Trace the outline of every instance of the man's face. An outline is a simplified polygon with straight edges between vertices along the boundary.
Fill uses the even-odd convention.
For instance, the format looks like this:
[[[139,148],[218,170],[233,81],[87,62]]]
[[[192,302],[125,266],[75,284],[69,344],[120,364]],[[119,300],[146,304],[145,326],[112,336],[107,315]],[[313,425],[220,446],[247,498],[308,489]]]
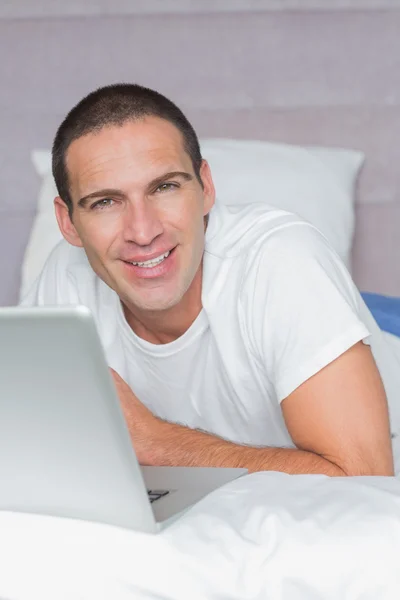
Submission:
[[[177,305],[199,276],[204,246],[204,217],[210,210],[214,202],[214,190],[208,165],[204,161],[201,170],[204,190],[195,175],[190,157],[185,151],[181,132],[168,121],[155,117],[148,117],[138,121],[104,128],[97,133],[86,135],[72,142],[67,152],[66,161],[73,204],[73,223],[69,218],[65,204],[58,198],[55,202],[57,218],[64,237],[74,245],[83,247],[93,269],[119,296],[128,308],[141,311],[161,311]]]

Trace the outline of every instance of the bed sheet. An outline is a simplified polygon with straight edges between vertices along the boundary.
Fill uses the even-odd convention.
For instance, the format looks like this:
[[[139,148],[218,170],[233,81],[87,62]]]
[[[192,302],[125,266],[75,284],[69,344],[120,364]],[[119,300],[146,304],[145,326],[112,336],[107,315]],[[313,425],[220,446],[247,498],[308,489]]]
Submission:
[[[155,535],[139,533],[98,524],[51,517],[2,512],[0,516],[0,598],[10,600],[73,600],[77,599],[116,600],[229,600],[282,600],[398,600],[400,592],[400,481],[394,478],[365,477],[353,478],[333,478],[317,475],[290,476],[281,473],[265,472],[246,476],[213,492],[163,532]]]
[[[392,388],[398,387],[398,382],[399,380],[398,373],[400,373],[400,337],[386,331],[382,331],[382,336],[389,349],[390,356],[387,356],[387,363],[390,359],[389,372],[393,373],[392,377],[386,379],[386,383]],[[400,388],[397,393],[397,399],[395,393],[391,392],[391,396],[396,402],[396,407],[391,406],[392,412],[391,428],[392,432],[392,443],[396,476],[400,481],[400,395]]]
[[[374,293],[364,292],[363,291],[362,296],[364,300],[379,326],[382,330],[390,333],[396,336],[400,336],[400,297],[392,297]]]

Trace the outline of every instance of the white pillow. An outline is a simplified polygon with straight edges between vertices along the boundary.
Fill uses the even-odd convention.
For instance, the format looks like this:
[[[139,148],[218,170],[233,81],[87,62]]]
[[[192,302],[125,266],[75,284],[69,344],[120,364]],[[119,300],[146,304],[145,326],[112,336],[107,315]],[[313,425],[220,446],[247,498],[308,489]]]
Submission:
[[[329,240],[349,269],[351,264],[351,253],[354,228],[354,210],[355,186],[364,155],[358,151],[320,147],[305,147],[256,141],[209,139],[202,142],[202,154],[210,163],[218,198],[224,203],[233,204],[244,204],[250,202],[263,202],[298,214],[316,226]]]
[[[297,213],[312,223],[323,232],[346,264],[350,269],[352,240],[354,227],[354,192],[358,173],[365,157],[359,151],[319,147],[306,147],[249,140],[205,139],[201,141],[202,154],[210,163],[219,201],[229,204],[239,204],[251,202],[262,202]],[[51,171],[51,153],[47,150],[35,150],[32,154],[33,163],[42,180],[38,201],[38,210],[23,260],[20,299],[24,296],[40,272],[50,252],[61,238],[54,214],[53,200],[57,193]]]

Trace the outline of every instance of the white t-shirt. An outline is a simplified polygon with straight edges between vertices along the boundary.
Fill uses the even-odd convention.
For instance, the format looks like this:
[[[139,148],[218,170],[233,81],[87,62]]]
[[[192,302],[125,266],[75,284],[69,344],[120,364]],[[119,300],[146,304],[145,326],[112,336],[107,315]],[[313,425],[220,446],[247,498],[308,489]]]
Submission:
[[[109,364],[124,378],[141,401],[158,417],[216,434],[234,442],[267,446],[294,447],[284,421],[279,403],[301,384],[360,340],[368,338],[386,385],[385,371],[392,368],[388,363],[388,350],[381,333],[339,257],[318,230],[295,215],[260,204],[242,206],[216,206],[212,209],[207,230],[203,267],[202,310],[193,324],[181,337],[171,343],[155,345],[137,337],[126,322],[119,298],[91,269],[84,251],[62,241],[51,254],[41,275],[24,301],[23,305],[50,305],[83,304],[93,313]],[[397,394],[397,388],[386,390],[389,397]]]

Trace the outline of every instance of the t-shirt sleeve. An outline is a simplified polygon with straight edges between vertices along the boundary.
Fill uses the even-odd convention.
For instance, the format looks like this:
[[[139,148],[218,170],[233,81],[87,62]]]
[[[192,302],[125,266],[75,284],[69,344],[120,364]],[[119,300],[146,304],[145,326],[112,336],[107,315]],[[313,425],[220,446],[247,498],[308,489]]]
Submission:
[[[268,378],[273,382],[279,403],[303,383],[359,341],[364,340],[371,334],[360,316],[360,295],[345,266],[326,240],[314,227],[306,223],[295,223],[282,228],[257,245],[250,255],[242,283],[241,305],[254,358],[266,369]]]

